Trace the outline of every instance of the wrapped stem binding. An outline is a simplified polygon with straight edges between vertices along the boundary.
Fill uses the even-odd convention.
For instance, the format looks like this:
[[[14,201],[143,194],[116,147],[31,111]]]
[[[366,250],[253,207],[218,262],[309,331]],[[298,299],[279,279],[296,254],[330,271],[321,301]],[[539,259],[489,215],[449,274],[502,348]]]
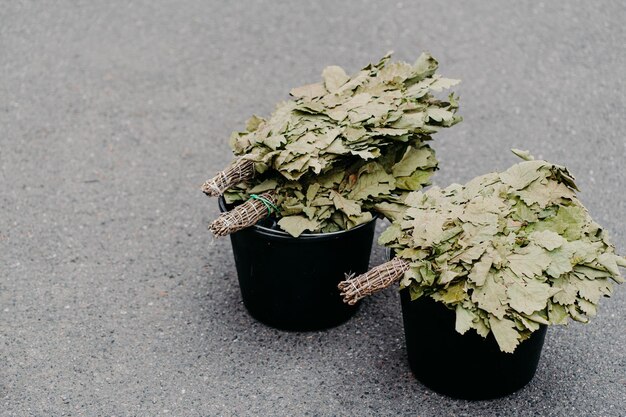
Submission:
[[[245,159],[239,159],[228,168],[222,171],[221,171],[212,178],[204,183],[201,188],[204,193],[208,196],[214,197],[222,195],[226,190],[239,183],[252,178],[254,175],[254,164],[252,161]]]
[[[254,225],[259,221],[277,211],[276,204],[276,193],[272,191],[257,195],[252,195],[249,200],[227,212],[222,213],[219,217],[210,224],[209,229],[216,237],[223,237]]]
[[[405,272],[409,269],[409,262],[400,258],[395,258],[390,261],[380,265],[361,275],[354,277],[354,274],[350,275],[346,275],[346,280],[339,283],[338,287],[344,302],[350,305],[356,304],[356,302],[365,297],[388,287],[396,281],[400,279]]]

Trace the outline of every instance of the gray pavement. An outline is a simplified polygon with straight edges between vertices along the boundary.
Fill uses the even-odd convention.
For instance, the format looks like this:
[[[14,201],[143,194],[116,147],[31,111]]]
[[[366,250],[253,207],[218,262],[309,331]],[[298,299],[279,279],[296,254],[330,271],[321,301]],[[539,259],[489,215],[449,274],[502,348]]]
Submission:
[[[504,399],[469,403],[440,396],[420,385],[408,371],[397,292],[392,288],[366,301],[353,321],[325,332],[289,333],[273,330],[250,319],[241,303],[229,240],[212,240],[205,227],[217,213],[216,203],[201,195],[199,184],[231,159],[226,138],[253,113],[267,115],[291,87],[317,80],[324,65],[338,64],[353,72],[393,48],[398,58],[412,61],[425,49],[440,60],[442,74],[464,80],[460,89],[463,123],[437,135],[434,144],[442,165],[434,180],[442,185],[505,167],[516,160],[507,150],[514,146],[569,167],[578,180],[582,198],[597,221],[609,230],[617,247],[626,252],[626,140],[626,5],[619,1],[504,2],[330,1],[275,2],[149,1],[4,1],[0,13],[0,416],[205,416],[222,415],[345,416],[394,415],[439,416],[626,416],[626,288],[617,288],[614,297],[604,301],[592,324],[550,329],[537,376],[527,388]],[[371,258],[372,266],[383,261],[383,250],[375,248]]]

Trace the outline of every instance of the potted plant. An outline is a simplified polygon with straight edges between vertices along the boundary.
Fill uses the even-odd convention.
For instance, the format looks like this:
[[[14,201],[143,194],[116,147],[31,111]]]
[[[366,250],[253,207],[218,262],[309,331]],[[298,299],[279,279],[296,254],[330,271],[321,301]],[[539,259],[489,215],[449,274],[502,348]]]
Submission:
[[[404,202],[404,210],[380,237],[379,242],[393,250],[395,258],[357,278],[350,277],[339,285],[345,301],[351,303],[400,279],[402,309],[410,367],[418,379],[436,391],[459,398],[484,399],[505,395],[522,387],[531,380],[536,370],[547,326],[568,323],[569,318],[583,322],[595,314],[599,297],[611,295],[611,281],[623,282],[618,266],[626,267],[626,259],[615,254],[605,231],[593,220],[575,194],[577,189],[572,177],[564,167],[533,159],[527,152],[513,151],[528,160],[514,165],[504,172],[480,176],[463,185],[455,184],[443,189],[437,187],[409,194]]]
[[[236,157],[232,165],[202,185],[202,189],[208,196],[220,196],[221,215],[208,227],[217,236],[230,235],[244,303],[251,315],[267,324],[284,329],[307,330],[333,326],[345,320],[355,312],[355,307],[343,304],[336,288],[345,270],[364,272],[368,265],[376,217],[380,215],[390,216],[395,202],[402,200],[407,193],[422,188],[437,167],[437,160],[428,143],[438,129],[451,126],[461,120],[456,114],[458,103],[453,95],[446,101],[436,99],[433,94],[458,83],[435,74],[437,63],[430,55],[424,54],[412,65],[401,62],[390,63],[388,54],[377,65],[369,65],[350,77],[337,66],[327,67],[322,73],[323,81],[291,90],[292,99],[280,104],[268,120],[255,116],[248,121],[245,131],[232,133],[231,144]]]

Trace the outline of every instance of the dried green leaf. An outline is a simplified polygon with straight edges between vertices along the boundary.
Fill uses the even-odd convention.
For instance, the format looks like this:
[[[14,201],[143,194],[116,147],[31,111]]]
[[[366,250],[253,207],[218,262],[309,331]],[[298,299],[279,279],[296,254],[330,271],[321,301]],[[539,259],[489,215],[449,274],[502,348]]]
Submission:
[[[290,216],[282,217],[278,222],[281,228],[294,237],[298,237],[306,230],[313,231],[317,229],[319,225],[317,221],[311,220],[305,217],[297,215],[298,216]]]
[[[482,286],[484,283],[490,269],[492,265],[493,260],[488,254],[484,254],[479,261],[474,264],[467,278],[477,286]]]
[[[323,96],[328,93],[321,83],[315,83],[300,87],[294,88],[290,91],[290,95],[291,95],[297,98],[305,98],[309,99]]]
[[[383,215],[384,217],[393,221],[396,220],[400,220],[405,210],[405,206],[399,203],[389,202],[381,202],[374,205],[375,211]]]
[[[550,230],[545,230],[540,232],[534,231],[529,237],[529,239],[538,245],[550,251],[560,247],[568,241],[562,237],[558,234]]]
[[[391,175],[386,173],[380,165],[376,163],[372,163],[367,166],[363,173],[359,176],[357,181],[349,189],[348,198],[355,200],[363,200],[369,197],[375,197],[384,194],[389,194],[395,187],[395,178]]]
[[[438,78],[430,85],[430,89],[434,91],[439,92],[443,90],[444,89],[448,89],[460,83],[460,80],[456,79]]]
[[[572,261],[573,251],[568,244],[547,253],[550,258],[550,264],[546,269],[546,273],[551,276],[555,278],[559,277],[563,274],[567,273],[571,271],[573,267]]]
[[[506,312],[505,304],[507,300],[507,295],[506,288],[502,283],[498,282],[493,274],[489,274],[485,280],[484,285],[474,290],[471,297],[471,301],[477,304],[477,306],[496,317],[500,319],[503,318]]]
[[[540,177],[541,173],[539,170],[545,163],[544,161],[529,161],[513,165],[512,167],[500,174],[500,179],[503,183],[512,187],[513,189],[520,190],[526,187]]]
[[[269,179],[264,181],[249,189],[248,192],[251,194],[259,194],[270,190],[274,190],[277,187],[278,183],[275,179]]]
[[[434,107],[430,107],[427,111],[428,117],[433,120],[439,122],[447,121],[451,121],[454,117],[454,113],[450,111],[440,108]]]
[[[506,319],[498,319],[494,317],[490,317],[489,320],[490,327],[501,350],[508,353],[513,353],[519,343],[519,334],[515,327],[515,323],[513,321]]]
[[[535,276],[541,276],[545,270],[551,263],[552,259],[546,251],[540,247],[532,245],[517,249],[515,253],[510,254],[507,258],[509,262],[509,267],[513,272],[519,276],[525,276],[531,278]]]
[[[530,314],[536,311],[544,309],[546,307],[548,299],[556,292],[558,292],[558,289],[553,289],[549,284],[540,282],[533,280],[529,280],[507,288],[507,294],[509,298],[509,304],[512,308],[521,313]]]
[[[511,149],[512,152],[517,156],[526,161],[531,161],[535,159],[530,153],[529,151],[525,150],[515,149]]]
[[[598,263],[606,268],[606,270],[615,276],[619,276],[620,274],[618,267],[617,261],[619,257],[618,257],[612,253],[602,253],[597,259]]]
[[[431,295],[432,298],[438,301],[442,301],[446,304],[452,304],[457,303],[465,299],[466,295],[465,286],[465,282],[457,282]]]
[[[341,67],[335,66],[330,66],[323,69],[322,76],[324,80],[324,84],[328,92],[333,93],[346,83],[350,78]]]
[[[392,224],[382,232],[378,240],[378,244],[385,245],[389,243],[393,242],[397,240],[401,237],[402,233],[400,227],[396,224]]]
[[[412,78],[416,81],[421,80],[434,74],[438,66],[438,62],[430,55],[426,53],[422,53],[415,62],[413,66],[412,74]]]
[[[336,208],[342,211],[348,216],[356,216],[361,215],[361,208],[360,204],[356,201],[347,199],[337,192],[333,190],[330,190],[330,195]]]
[[[569,317],[567,309],[562,305],[558,304],[550,303],[548,309],[549,323],[555,325],[553,324],[562,325],[567,325]]]
[[[457,305],[455,310],[456,314],[455,329],[458,333],[463,334],[469,330],[472,326],[473,322],[477,317],[473,312],[469,310],[464,308],[460,305]]]
[[[400,161],[393,166],[392,173],[394,177],[405,177],[409,176],[419,168],[432,167],[434,160],[434,153],[430,148],[426,147],[418,149],[410,146]]]

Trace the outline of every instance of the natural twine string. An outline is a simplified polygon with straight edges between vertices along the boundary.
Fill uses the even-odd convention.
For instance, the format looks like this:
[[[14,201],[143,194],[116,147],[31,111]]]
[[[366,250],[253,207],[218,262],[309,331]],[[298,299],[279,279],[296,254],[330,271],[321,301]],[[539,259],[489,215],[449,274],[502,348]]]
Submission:
[[[401,258],[395,258],[390,261],[380,265],[361,275],[354,277],[354,273],[350,275],[346,274],[346,280],[339,283],[338,287],[344,302],[350,305],[354,305],[358,301],[364,297],[379,291],[389,286],[399,279],[410,267],[409,262]]]
[[[251,199],[255,199],[261,201],[266,207],[268,211],[268,217],[274,212],[278,214],[279,210],[271,199],[266,198],[262,195],[252,194],[250,196]]]
[[[274,192],[267,192],[260,195],[253,195],[249,200],[227,212],[222,213],[219,217],[210,224],[209,229],[216,237],[223,237],[235,232],[252,226],[260,220],[274,212],[278,212],[276,205],[276,197]]]
[[[218,196],[231,187],[254,176],[254,163],[249,160],[240,158],[228,168],[218,173],[212,178],[204,183],[201,188],[204,193],[209,196]]]

